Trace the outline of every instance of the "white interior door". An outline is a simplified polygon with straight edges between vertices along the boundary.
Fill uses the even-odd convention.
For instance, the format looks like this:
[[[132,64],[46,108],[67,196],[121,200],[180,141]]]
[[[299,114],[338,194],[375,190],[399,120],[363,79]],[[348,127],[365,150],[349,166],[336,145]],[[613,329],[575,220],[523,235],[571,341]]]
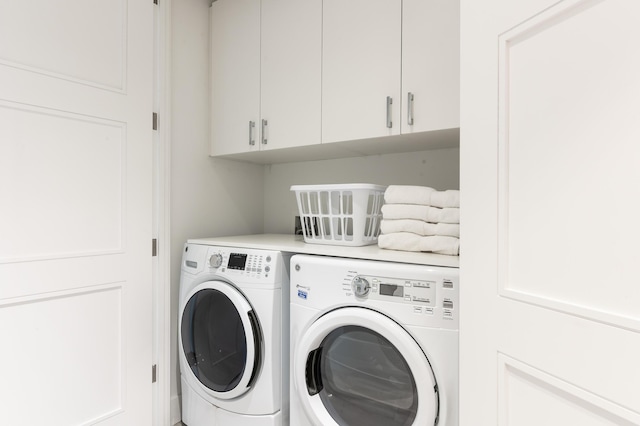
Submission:
[[[0,358],[2,423],[14,425],[151,425],[151,188],[152,168],[151,131],[153,27],[153,2],[132,1],[65,0],[53,2],[40,0],[20,1],[0,0],[0,337],[3,343]]]
[[[461,425],[640,425],[640,271],[638,267],[640,231],[640,119],[640,2],[633,0],[493,0],[481,2],[462,0],[462,86],[461,145],[462,235],[464,247],[461,262]]]

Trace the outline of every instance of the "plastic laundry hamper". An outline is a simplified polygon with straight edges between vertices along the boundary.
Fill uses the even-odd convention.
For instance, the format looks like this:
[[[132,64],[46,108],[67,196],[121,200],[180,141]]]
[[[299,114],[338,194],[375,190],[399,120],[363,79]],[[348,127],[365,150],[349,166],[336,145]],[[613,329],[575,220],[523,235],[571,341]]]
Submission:
[[[377,243],[377,239],[380,232],[381,208],[384,202],[384,193],[386,186],[367,184],[334,184],[330,185],[295,185],[291,187],[291,191],[295,191],[304,239],[305,243],[352,246],[363,246]]]

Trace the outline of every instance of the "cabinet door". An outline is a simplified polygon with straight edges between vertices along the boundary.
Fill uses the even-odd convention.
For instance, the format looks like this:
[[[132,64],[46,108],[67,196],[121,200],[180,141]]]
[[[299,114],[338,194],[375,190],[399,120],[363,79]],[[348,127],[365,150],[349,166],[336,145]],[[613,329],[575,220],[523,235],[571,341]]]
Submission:
[[[259,149],[260,67],[260,0],[218,0],[213,3],[210,10],[211,34],[211,155],[220,155],[236,153]],[[250,133],[256,144],[250,145]],[[249,123],[254,123],[255,127],[251,131]]]
[[[321,120],[321,60],[322,28],[322,0],[305,1],[293,0],[262,0],[261,56],[261,119],[266,121],[264,126],[260,123],[262,131],[260,141],[261,149],[272,149],[314,144],[320,144]]]
[[[322,143],[394,135],[399,134],[401,61],[401,0],[323,0],[322,128]],[[393,103],[387,109],[387,96]],[[389,108],[390,117],[386,117]]]
[[[459,127],[459,11],[459,0],[403,0],[402,43],[402,116],[401,128],[402,134]]]

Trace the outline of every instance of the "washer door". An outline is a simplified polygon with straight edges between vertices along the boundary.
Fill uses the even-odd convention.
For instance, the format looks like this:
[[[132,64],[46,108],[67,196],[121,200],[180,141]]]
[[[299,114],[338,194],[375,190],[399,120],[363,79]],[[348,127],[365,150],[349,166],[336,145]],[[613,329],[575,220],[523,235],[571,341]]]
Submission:
[[[349,307],[331,311],[314,322],[304,333],[295,350],[293,362],[293,378],[297,392],[307,415],[315,425],[366,426],[388,426],[433,425],[437,423],[439,404],[438,393],[434,375],[429,362],[421,348],[405,329],[383,314],[365,308]]]
[[[251,306],[242,293],[227,283],[219,281],[211,281],[200,284],[185,298],[186,302],[181,308],[181,318],[179,327],[182,346],[182,355],[183,374],[192,374],[199,382],[204,391],[218,399],[231,399],[243,394],[249,390],[257,376],[261,364],[262,344],[262,333],[256,316]]]

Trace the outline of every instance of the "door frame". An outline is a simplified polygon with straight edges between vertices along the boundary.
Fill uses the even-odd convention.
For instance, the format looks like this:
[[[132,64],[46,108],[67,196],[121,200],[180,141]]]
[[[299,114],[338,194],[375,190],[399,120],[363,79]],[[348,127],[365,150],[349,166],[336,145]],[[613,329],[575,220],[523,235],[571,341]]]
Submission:
[[[170,344],[171,340],[170,307],[171,298],[170,237],[170,187],[171,183],[170,164],[171,141],[170,137],[171,91],[171,0],[157,1],[154,16],[154,110],[157,115],[156,130],[153,134],[153,238],[157,241],[156,252],[153,262],[153,325],[152,374],[156,380],[153,387],[153,426],[171,426],[180,420],[178,407],[172,411],[171,390],[171,363]],[[177,418],[172,418],[172,412],[178,413]]]

